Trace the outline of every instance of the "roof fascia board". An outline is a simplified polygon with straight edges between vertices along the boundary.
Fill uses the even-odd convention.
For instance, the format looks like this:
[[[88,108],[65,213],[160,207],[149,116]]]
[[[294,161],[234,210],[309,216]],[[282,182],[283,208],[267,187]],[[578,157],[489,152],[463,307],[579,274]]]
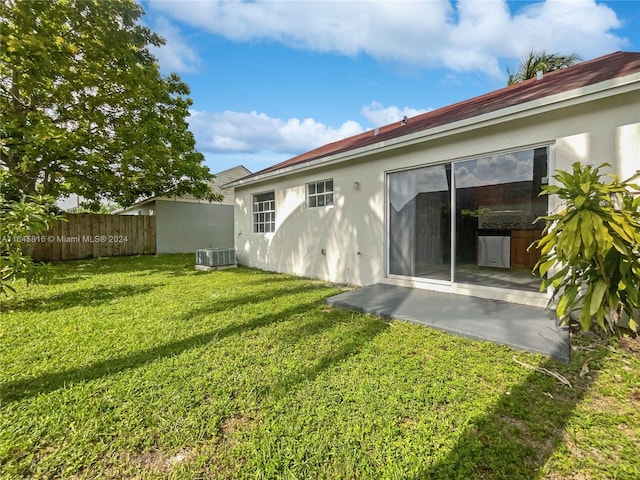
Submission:
[[[111,214],[119,214],[130,211],[143,206],[149,203],[154,202],[159,198],[154,196],[144,200],[135,203],[127,207],[119,209],[114,210]]]
[[[634,91],[640,89],[640,72],[623,77],[611,79],[595,84],[548,96],[465,119],[456,121],[367,146],[328,156],[323,159],[312,160],[298,165],[294,165],[243,180],[242,179],[226,184],[227,187],[243,187],[291,174],[303,172],[352,160],[375,153],[383,153],[389,150],[413,145],[428,140],[432,140],[522,118],[529,115],[550,112],[558,109],[581,104]]]
[[[168,195],[160,195],[152,196],[134,203],[128,207],[118,209],[114,210],[113,214],[119,214],[145,205],[151,202],[158,200],[177,202],[205,203],[210,204],[221,204],[221,202],[213,202],[193,197],[182,197],[175,195]],[[247,172],[247,175],[251,173],[246,167],[239,165],[213,175],[217,178],[225,173],[238,169],[242,169]],[[208,182],[212,190],[218,189],[220,191],[226,187],[216,184],[214,179]]]
[[[160,197],[157,197],[156,200],[174,203],[193,203],[213,205],[221,205],[221,202],[214,201],[210,201],[203,199],[199,199],[194,197],[192,198],[188,198],[177,196],[164,196]]]

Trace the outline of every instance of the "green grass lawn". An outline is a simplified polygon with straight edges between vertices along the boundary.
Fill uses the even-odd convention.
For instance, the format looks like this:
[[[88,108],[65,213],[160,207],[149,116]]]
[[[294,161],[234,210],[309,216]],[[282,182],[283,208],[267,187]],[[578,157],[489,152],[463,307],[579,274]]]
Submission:
[[[322,301],[342,289],[327,283],[244,268],[207,273],[194,271],[192,255],[83,260],[55,266],[52,284],[24,288],[2,305],[1,336],[0,475],[4,478],[272,478],[496,479],[640,479],[640,345],[627,339],[605,346],[575,337],[572,363],[566,364],[489,343],[459,338],[426,327],[329,308]],[[562,374],[573,384],[571,389],[550,376],[524,367],[514,360]]]

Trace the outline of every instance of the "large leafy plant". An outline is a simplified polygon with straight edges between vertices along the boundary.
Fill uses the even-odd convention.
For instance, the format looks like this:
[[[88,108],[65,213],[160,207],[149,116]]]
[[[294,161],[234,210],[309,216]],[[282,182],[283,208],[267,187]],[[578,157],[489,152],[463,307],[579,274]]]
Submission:
[[[42,265],[36,265],[25,251],[31,242],[44,241],[41,234],[49,228],[55,220],[64,219],[56,214],[53,208],[53,198],[44,196],[26,196],[18,200],[8,200],[4,194],[9,175],[6,171],[0,171],[0,233],[0,297],[16,290],[11,284],[21,278],[26,280],[27,285],[41,281],[46,272]]]
[[[541,251],[541,257],[533,269],[543,278],[540,290],[544,291],[551,286],[553,291],[550,303],[556,303],[556,315],[566,324],[573,318],[578,319],[583,330],[593,329],[608,334],[627,328],[637,333],[640,316],[640,186],[631,182],[640,177],[640,170],[628,180],[620,181],[617,176],[600,174],[600,168],[609,167],[606,163],[596,167],[574,163],[572,172],[559,170],[554,177],[559,185],[544,186],[542,194],[558,196],[563,202],[563,209],[558,213],[543,217],[547,222],[542,238],[536,242]],[[607,183],[602,180],[603,176],[611,177]]]

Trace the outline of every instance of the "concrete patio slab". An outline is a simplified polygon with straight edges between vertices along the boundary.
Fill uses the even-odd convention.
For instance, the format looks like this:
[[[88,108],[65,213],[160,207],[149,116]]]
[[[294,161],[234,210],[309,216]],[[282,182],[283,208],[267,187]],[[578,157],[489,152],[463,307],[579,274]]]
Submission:
[[[429,291],[420,289],[383,284],[375,284],[346,292],[326,299],[327,304],[337,307],[355,310],[387,318],[399,319],[422,324],[458,335],[474,339],[487,340],[509,346],[517,349],[541,353],[563,362],[568,362],[570,358],[569,329],[557,327],[553,316],[542,308],[520,305],[474,297]]]

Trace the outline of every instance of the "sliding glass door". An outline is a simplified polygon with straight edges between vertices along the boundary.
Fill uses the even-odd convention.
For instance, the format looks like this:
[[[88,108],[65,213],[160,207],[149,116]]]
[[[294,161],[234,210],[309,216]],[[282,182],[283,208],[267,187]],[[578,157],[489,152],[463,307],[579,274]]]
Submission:
[[[535,219],[547,213],[547,198],[539,196],[542,185],[546,183],[548,174],[548,147],[541,147],[396,172],[388,173],[388,265],[390,274],[439,281],[537,291],[539,282],[530,272],[538,257],[534,249],[528,250],[529,245],[540,236],[543,224]],[[452,257],[455,264],[452,270]]]
[[[415,277],[421,277],[449,281],[451,265],[451,165],[438,165],[389,174],[388,180],[389,196],[389,269],[391,274]]]
[[[540,197],[541,185],[547,181],[547,147],[525,150],[458,162],[454,163],[456,210],[456,260],[454,280],[460,283],[538,291],[539,280],[531,274],[537,257],[535,250],[526,250],[539,237],[544,224],[535,219],[547,213],[547,196]]]

